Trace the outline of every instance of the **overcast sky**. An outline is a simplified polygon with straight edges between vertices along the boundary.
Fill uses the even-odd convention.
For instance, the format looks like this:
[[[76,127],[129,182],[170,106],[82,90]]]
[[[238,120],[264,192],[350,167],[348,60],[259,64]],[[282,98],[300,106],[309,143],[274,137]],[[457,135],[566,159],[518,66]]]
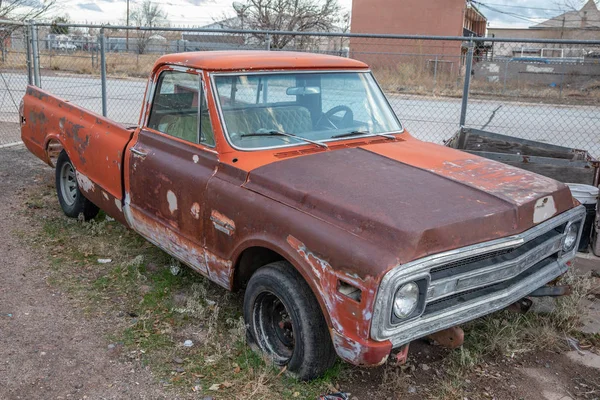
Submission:
[[[488,19],[490,27],[525,27],[533,25],[560,14],[566,9],[565,4],[583,5],[586,0],[480,0],[478,6],[480,10]],[[200,26],[208,24],[220,18],[223,14],[232,10],[231,0],[153,0],[162,5],[167,12],[170,23],[175,26],[180,25]],[[124,22],[126,13],[126,0],[57,0],[60,6],[54,14],[61,15],[68,14],[72,22],[107,23],[115,24]],[[351,9],[352,0],[339,0],[340,4],[347,10]],[[134,7],[143,0],[130,0],[130,7]],[[445,0],[439,0],[441,8]]]
[[[580,9],[588,0],[479,0],[477,6],[479,9],[488,19],[490,27],[526,27],[534,25],[573,9],[573,8]]]

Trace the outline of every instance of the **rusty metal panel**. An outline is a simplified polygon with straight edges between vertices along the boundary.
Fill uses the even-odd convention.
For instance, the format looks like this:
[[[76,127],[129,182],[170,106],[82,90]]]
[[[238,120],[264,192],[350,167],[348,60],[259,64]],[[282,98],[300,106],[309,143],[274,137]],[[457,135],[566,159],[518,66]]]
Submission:
[[[77,180],[82,191],[88,199],[114,217],[124,222],[121,210],[122,194],[122,174],[123,152],[132,135],[133,131],[125,128],[101,116],[65,101],[33,86],[28,86],[24,108],[25,123],[22,127],[22,137],[27,147],[35,154],[43,160],[50,163],[46,148],[50,142],[60,142],[77,170]]]
[[[497,161],[552,178],[562,182],[590,184],[595,186],[599,185],[600,162],[592,157],[587,151],[544,143],[470,128],[462,128],[450,139],[446,142],[446,146],[468,152],[479,156]]]
[[[205,194],[208,182],[216,170],[217,156],[212,152],[207,151],[194,144],[155,131],[141,130],[133,141],[128,153],[126,166],[127,172],[125,185],[127,193],[126,214],[132,227],[155,244],[200,272],[208,275],[221,285],[229,289],[229,281],[216,272],[224,268],[231,269],[231,261],[221,259],[205,249],[205,230],[209,229],[211,212],[206,206]]]
[[[365,69],[369,67],[363,62],[343,57],[320,54],[279,51],[275,52],[269,51],[254,51],[250,52],[230,51],[211,51],[209,52],[187,52],[162,56],[156,62],[154,68],[169,64],[214,71],[242,71],[268,69],[292,69],[296,70],[309,69]]]
[[[352,234],[390,250],[403,263],[428,255],[521,232],[533,226],[533,209],[537,198],[554,194],[559,213],[574,206],[567,187],[548,179],[514,172],[506,166],[445,148],[416,141],[407,141],[320,153],[284,160],[252,170],[245,187],[339,227]],[[365,271],[356,272],[362,275],[378,276],[385,266],[373,264]],[[459,166],[460,157],[466,160]]]

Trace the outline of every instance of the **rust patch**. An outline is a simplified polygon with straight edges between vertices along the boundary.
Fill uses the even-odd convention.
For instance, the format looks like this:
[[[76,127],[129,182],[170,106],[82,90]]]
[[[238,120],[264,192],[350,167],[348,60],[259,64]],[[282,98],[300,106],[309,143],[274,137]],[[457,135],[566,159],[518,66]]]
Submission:
[[[459,326],[455,326],[432,334],[427,337],[436,341],[442,346],[450,349],[454,349],[459,347],[463,344],[464,340],[464,331]]]
[[[332,339],[336,352],[340,358],[355,365],[374,367],[384,364],[387,360],[392,349],[392,345],[389,341],[381,342],[371,342],[368,346],[345,335],[342,335],[335,331],[332,331]]]
[[[166,252],[204,275],[208,276],[208,272],[207,261],[204,249],[196,243],[176,234],[172,228],[159,222],[142,211],[132,207],[129,203],[129,195],[126,196],[124,211],[127,221],[131,227],[149,241]]]
[[[226,260],[221,258],[214,254],[208,251],[205,251],[206,262],[209,272],[210,277],[214,282],[227,289],[231,289],[232,270],[233,264],[230,260]]]
[[[288,235],[287,242],[302,258],[309,266],[314,277],[314,282],[329,314],[332,326],[337,332],[349,337],[353,337],[357,340],[368,340],[369,336],[372,313],[377,285],[373,278],[367,277],[363,279],[339,269],[334,269],[326,260],[307,249],[305,245],[292,235]],[[361,290],[361,301],[357,302],[356,300],[346,296],[338,291],[338,283],[341,280]]]
[[[235,222],[229,218],[222,214],[216,210],[212,210],[210,218],[215,228],[216,229],[230,236],[234,235],[235,229]]]

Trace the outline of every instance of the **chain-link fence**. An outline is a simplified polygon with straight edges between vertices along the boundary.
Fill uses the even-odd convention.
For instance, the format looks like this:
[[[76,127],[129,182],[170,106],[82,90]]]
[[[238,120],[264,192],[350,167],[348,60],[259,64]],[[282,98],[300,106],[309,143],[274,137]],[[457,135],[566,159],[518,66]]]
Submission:
[[[0,52],[1,50],[0,69],[0,146],[9,145],[20,141],[19,130],[19,126],[18,107],[28,82],[28,74],[31,70],[28,66],[28,54],[27,47],[28,43],[27,30],[24,26],[16,24],[0,27]]]
[[[148,76],[155,61],[161,54],[191,51],[268,49],[318,52],[354,58],[368,63],[395,111],[410,133],[421,139],[440,143],[454,135],[461,125],[528,139],[587,150],[600,158],[600,41],[523,40],[477,38],[273,32],[261,31],[183,29],[128,29],[111,26],[34,24],[26,26],[11,26],[10,40],[4,40],[0,86],[1,107],[0,145],[18,140],[18,105],[28,80],[27,58],[28,38],[31,37],[31,81],[55,94],[126,125],[136,125]]]

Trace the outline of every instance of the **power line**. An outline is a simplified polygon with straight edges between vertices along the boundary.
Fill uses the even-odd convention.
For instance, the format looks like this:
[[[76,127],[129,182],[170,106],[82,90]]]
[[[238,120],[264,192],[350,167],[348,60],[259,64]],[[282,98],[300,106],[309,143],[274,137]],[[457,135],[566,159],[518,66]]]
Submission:
[[[492,11],[518,19],[534,23],[538,23],[540,22],[522,15],[506,11],[503,11],[483,3],[478,2],[473,0],[472,2],[482,7],[484,7]],[[547,17],[542,17],[544,18],[536,18],[539,19],[547,19]]]
[[[501,7],[508,8],[528,9],[533,10],[552,11],[561,12],[565,12],[565,10],[561,9],[553,9],[536,7],[518,6],[509,5],[496,3],[485,3],[485,4],[475,1],[471,1],[474,3],[480,4],[481,5],[485,5]]]
[[[507,11],[500,10],[496,8],[480,2],[473,0],[472,2],[488,9],[494,12],[512,17],[518,19],[537,24],[553,20],[558,23],[563,22],[579,22],[583,20],[577,17],[573,18],[568,18],[573,16],[562,15],[564,16],[559,15],[552,18],[548,18],[547,16],[527,16]],[[586,23],[595,23],[600,22],[600,20],[590,19],[585,18]],[[571,27],[565,27],[568,28],[573,28]]]

